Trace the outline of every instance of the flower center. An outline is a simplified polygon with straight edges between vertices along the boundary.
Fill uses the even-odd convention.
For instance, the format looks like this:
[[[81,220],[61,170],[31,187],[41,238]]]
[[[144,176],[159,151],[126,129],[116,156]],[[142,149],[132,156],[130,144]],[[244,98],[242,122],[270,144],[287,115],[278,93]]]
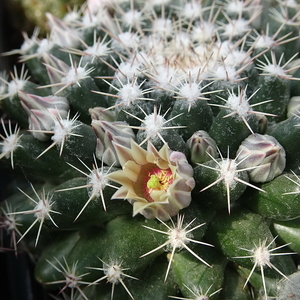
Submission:
[[[172,184],[174,180],[174,176],[172,172],[171,168],[162,169],[154,164],[150,163],[144,165],[140,171],[137,179],[133,186],[134,191],[138,197],[145,199],[150,203],[155,202],[163,202],[167,200],[168,196],[168,190]]]
[[[167,190],[169,186],[173,181],[173,178],[172,173],[170,169],[163,170],[159,169],[160,170],[155,170],[151,172],[149,172],[149,178],[147,182],[147,192],[150,193],[154,190],[158,191]]]

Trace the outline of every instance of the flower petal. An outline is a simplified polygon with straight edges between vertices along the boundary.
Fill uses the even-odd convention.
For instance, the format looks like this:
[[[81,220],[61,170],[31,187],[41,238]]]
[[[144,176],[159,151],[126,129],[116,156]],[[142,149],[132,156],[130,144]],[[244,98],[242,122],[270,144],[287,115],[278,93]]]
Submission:
[[[113,195],[111,198],[112,199],[126,199],[128,192],[128,187],[125,186],[121,186]]]
[[[114,142],[112,142],[115,148],[119,161],[122,167],[127,161],[134,160],[132,156],[132,150],[128,148]]]
[[[124,175],[134,183],[138,178],[141,170],[141,166],[139,165],[135,162],[131,160],[132,161],[127,161],[123,167],[123,169]]]
[[[122,185],[128,186],[132,186],[132,181],[123,174],[125,173],[121,170],[119,170],[108,174],[107,177],[109,179],[119,183]]]
[[[167,145],[165,145],[161,148],[159,153],[151,142],[148,142],[148,144],[147,151],[148,149],[147,158],[148,162],[150,162],[156,164],[159,168],[164,169],[165,169],[169,168],[168,149]]]
[[[131,147],[132,155],[134,158],[135,162],[141,165],[144,165],[148,163],[147,158],[147,151],[145,150],[141,147],[134,141],[132,139],[131,143]]]

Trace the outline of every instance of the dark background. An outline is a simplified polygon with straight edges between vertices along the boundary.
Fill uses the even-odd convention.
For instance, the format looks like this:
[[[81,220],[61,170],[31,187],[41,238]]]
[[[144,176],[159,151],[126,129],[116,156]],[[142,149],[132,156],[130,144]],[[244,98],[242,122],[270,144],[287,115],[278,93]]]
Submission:
[[[47,300],[51,298],[46,296],[42,288],[33,278],[33,265],[26,254],[21,252],[16,257],[13,251],[3,251],[1,247],[9,247],[10,237],[5,235],[3,230],[2,242],[0,243],[0,300]],[[11,0],[0,0],[0,53],[1,53],[15,49],[19,49],[23,41],[22,30],[29,31],[35,26],[28,25],[24,26],[24,16],[21,11],[16,8]],[[0,203],[9,195],[9,186],[13,184],[13,174],[2,168],[0,162]],[[0,56],[0,71],[5,70],[9,73],[12,69],[13,65],[17,64],[18,59],[18,55],[10,56]],[[0,114],[2,117],[2,112],[0,108]],[[2,127],[0,132],[2,135]]]

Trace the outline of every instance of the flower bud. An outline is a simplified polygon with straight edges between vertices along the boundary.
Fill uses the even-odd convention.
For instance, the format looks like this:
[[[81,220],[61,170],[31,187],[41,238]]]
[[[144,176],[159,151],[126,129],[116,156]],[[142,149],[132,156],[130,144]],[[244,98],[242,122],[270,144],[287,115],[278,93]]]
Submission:
[[[102,107],[95,107],[89,109],[89,113],[91,116],[92,120],[100,120],[112,122],[115,121],[115,111],[113,110],[107,110],[106,108]]]
[[[256,117],[258,121],[258,132],[261,134],[265,134],[267,130],[268,126],[268,119],[265,115],[259,114],[257,114]]]
[[[61,85],[58,83],[62,83],[63,79],[68,72],[69,72],[70,68],[65,62],[59,59],[51,54],[47,53],[43,53],[42,58],[44,62],[44,64],[46,68],[48,77],[51,84],[51,89],[52,93],[57,93],[61,89]]]
[[[68,26],[61,20],[57,18],[50,13],[46,13],[46,17],[48,22],[48,24],[51,30],[52,37],[56,44],[60,46],[70,47],[74,48],[78,46],[79,46],[80,42],[79,36],[77,32],[75,30]]]
[[[27,93],[23,91],[19,91],[18,94],[21,100],[22,105],[29,117],[29,130],[31,130],[33,136],[39,140],[44,141],[49,140],[50,136],[45,132],[53,129],[54,124],[54,120],[58,117],[62,118],[62,119],[66,118],[69,110],[69,104],[66,98],[64,97],[53,96],[43,97]]]
[[[130,147],[131,139],[135,139],[135,135],[132,129],[128,127],[127,123],[119,121],[111,122],[103,120],[93,120],[91,124],[97,137],[96,156],[99,160],[101,160],[108,165],[121,166],[117,156],[113,143],[114,142],[126,147]]]
[[[254,134],[250,135],[243,141],[238,150],[238,155],[237,160],[241,168],[249,168],[248,172],[250,180],[254,182],[266,182],[270,181],[277,176],[281,174],[284,169],[286,164],[285,151],[284,149],[278,142],[274,137],[268,135]]]
[[[200,131],[195,132],[187,142],[187,146],[190,151],[191,155],[191,160],[194,164],[199,163],[203,163],[207,161],[211,160],[211,157],[216,158],[218,157],[218,154],[216,142],[209,136],[207,132],[203,130],[198,130]]]

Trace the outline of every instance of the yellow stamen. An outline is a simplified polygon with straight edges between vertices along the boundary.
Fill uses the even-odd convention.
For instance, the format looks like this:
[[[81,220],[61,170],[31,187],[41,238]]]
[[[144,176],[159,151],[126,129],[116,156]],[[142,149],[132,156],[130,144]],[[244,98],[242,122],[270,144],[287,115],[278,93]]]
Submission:
[[[149,174],[150,176],[150,178],[147,183],[147,188],[153,190],[167,190],[168,187],[172,181],[172,176],[168,170],[161,170],[161,171],[155,174]]]

